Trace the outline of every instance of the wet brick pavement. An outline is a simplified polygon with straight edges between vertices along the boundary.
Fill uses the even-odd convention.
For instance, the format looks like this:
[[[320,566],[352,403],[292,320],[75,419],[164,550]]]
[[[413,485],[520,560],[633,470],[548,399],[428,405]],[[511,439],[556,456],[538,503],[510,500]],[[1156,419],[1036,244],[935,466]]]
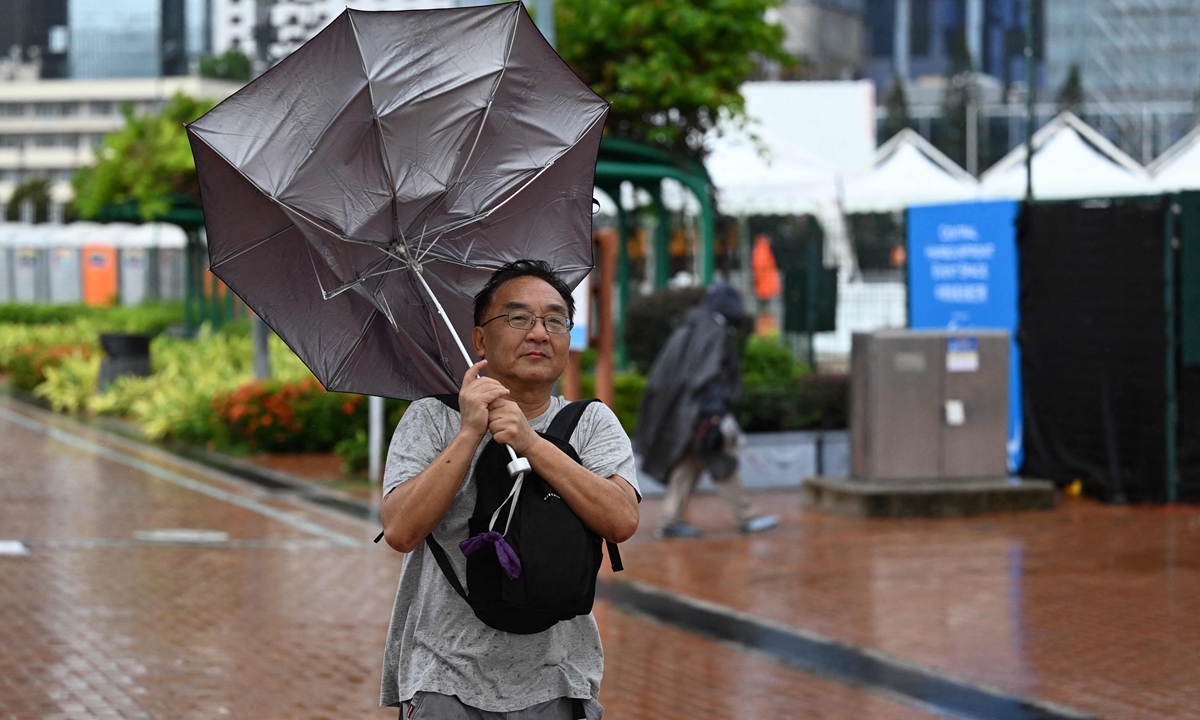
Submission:
[[[274,495],[124,441],[50,417],[73,434],[56,439],[4,419],[14,406],[0,399],[0,539],[26,539],[29,556],[0,558],[0,718],[391,718],[395,712],[375,708],[383,637],[400,567],[400,556],[370,542],[372,526],[282,495]],[[739,537],[716,497],[697,498],[692,516],[710,532],[703,540],[662,542],[651,539],[659,504],[646,501],[641,532],[624,548],[625,577],[881,651],[1006,691],[1048,699],[1111,718],[1200,718],[1200,512],[1068,503],[1053,512],[947,521],[867,521],[802,512],[795,493],[759,493],[755,501],[784,518],[783,527],[762,537]],[[773,659],[597,603],[608,663],[601,697],[612,718],[933,718],[918,707],[783,666]],[[134,533],[165,528],[194,528],[227,532],[231,541],[210,546],[146,543]]]
[[[627,577],[791,626],[810,630],[1013,693],[1052,701],[1109,718],[1200,718],[1200,508],[1111,507],[1084,500],[1066,501],[1053,511],[949,520],[869,520],[831,516],[800,509],[797,494],[766,492],[752,495],[760,509],[782,515],[782,527],[764,536],[738,537],[728,512],[713,495],[695,500],[690,519],[710,531],[701,540],[656,541],[642,531],[623,550]],[[658,506],[647,503],[642,528],[654,527]]]
[[[283,718],[393,718],[396,711],[377,708],[380,656],[402,558],[370,542],[371,526],[259,490],[88,429],[64,425],[77,438],[71,445],[5,420],[5,400],[0,402],[0,538],[26,540],[29,556],[0,558],[0,720]],[[680,720],[699,717],[762,718],[930,718],[934,715],[898,701],[802,673],[762,657],[598,603],[596,610],[608,659],[601,699],[611,718]],[[227,532],[230,541],[208,546],[142,542],[135,533],[171,527]],[[175,478],[173,483],[130,467],[130,456],[98,457],[86,443],[137,456]],[[188,480],[217,489],[218,498],[179,485]],[[327,536],[304,531],[305,522],[328,529]]]

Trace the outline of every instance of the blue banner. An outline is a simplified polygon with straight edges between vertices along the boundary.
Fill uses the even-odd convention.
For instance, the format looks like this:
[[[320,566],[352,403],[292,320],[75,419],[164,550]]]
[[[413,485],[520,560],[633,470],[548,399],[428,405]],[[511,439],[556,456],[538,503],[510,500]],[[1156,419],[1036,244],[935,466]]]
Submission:
[[[907,211],[909,326],[914,329],[1006,329],[1011,336],[1009,385],[1010,395],[1008,461],[1010,471],[1015,473],[1023,460],[1020,358],[1015,338],[1018,324],[1017,290],[1016,219],[1020,205],[1014,200],[914,207]]]

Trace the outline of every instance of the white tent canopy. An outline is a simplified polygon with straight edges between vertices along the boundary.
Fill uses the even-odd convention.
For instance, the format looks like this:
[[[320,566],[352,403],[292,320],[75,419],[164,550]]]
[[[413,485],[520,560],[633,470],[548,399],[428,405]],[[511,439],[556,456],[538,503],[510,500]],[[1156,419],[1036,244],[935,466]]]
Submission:
[[[879,148],[869,170],[845,180],[843,206],[846,213],[873,213],[898,211],[913,205],[968,201],[978,196],[978,184],[975,179],[913,130],[905,128]]]
[[[1033,196],[1035,200],[1061,200],[1154,194],[1155,190],[1145,169],[1096,131],[1071,113],[1062,113],[1034,135],[1033,142]],[[981,193],[985,198],[1024,198],[1026,185],[1025,147],[1021,144],[981,176]]]
[[[1153,178],[1154,187],[1161,192],[1173,192],[1187,190],[1200,190],[1200,126],[1198,126],[1156,159],[1148,168]]]
[[[742,130],[727,130],[719,135],[714,134],[708,141],[709,154],[705,163],[716,190],[718,211],[726,215],[783,215],[816,214],[824,207],[835,204],[837,195],[837,174],[827,163],[763,130],[755,128],[754,135]]]

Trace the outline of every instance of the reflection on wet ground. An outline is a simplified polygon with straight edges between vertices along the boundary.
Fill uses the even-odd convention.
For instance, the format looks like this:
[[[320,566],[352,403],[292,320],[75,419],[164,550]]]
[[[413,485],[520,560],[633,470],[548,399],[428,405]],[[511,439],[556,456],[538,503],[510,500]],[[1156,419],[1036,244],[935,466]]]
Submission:
[[[82,427],[63,425],[75,440],[36,429],[45,416],[33,413],[20,425],[0,415],[0,540],[22,540],[29,555],[0,558],[0,718],[331,718],[394,717],[394,711],[377,709],[379,662],[401,557],[371,542],[373,525],[283,494],[273,494]],[[1047,513],[948,521],[867,521],[805,513],[793,493],[762,493],[755,500],[784,518],[784,527],[765,536],[740,537],[715,498],[699,497],[692,508],[695,521],[711,531],[700,541],[654,541],[657,502],[646,501],[642,530],[623,551],[627,571],[619,577],[748,614],[752,619],[816,633],[1011,694],[1036,697],[1111,718],[1200,717],[1200,573],[1200,514],[1190,509],[1111,508],[1080,501]],[[886,718],[931,717],[936,708],[791,668],[776,656],[721,642],[601,601],[596,610],[605,641],[607,670],[601,698],[613,718]],[[18,407],[0,400],[0,412]]]

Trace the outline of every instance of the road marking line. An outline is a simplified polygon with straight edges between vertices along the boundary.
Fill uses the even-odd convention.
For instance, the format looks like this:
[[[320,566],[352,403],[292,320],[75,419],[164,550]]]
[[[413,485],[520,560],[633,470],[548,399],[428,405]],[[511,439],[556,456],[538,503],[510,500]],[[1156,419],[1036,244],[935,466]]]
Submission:
[[[299,516],[270,506],[256,500],[232,493],[163,468],[143,460],[111,449],[100,444],[30,418],[0,405],[0,418],[34,432],[45,435],[57,441],[139,471],[178,486],[218,500],[224,501],[328,540],[345,547],[359,547],[363,544],[354,538],[324,527]]]
[[[0,556],[24,556],[29,554],[26,545],[18,540],[0,540]]]

